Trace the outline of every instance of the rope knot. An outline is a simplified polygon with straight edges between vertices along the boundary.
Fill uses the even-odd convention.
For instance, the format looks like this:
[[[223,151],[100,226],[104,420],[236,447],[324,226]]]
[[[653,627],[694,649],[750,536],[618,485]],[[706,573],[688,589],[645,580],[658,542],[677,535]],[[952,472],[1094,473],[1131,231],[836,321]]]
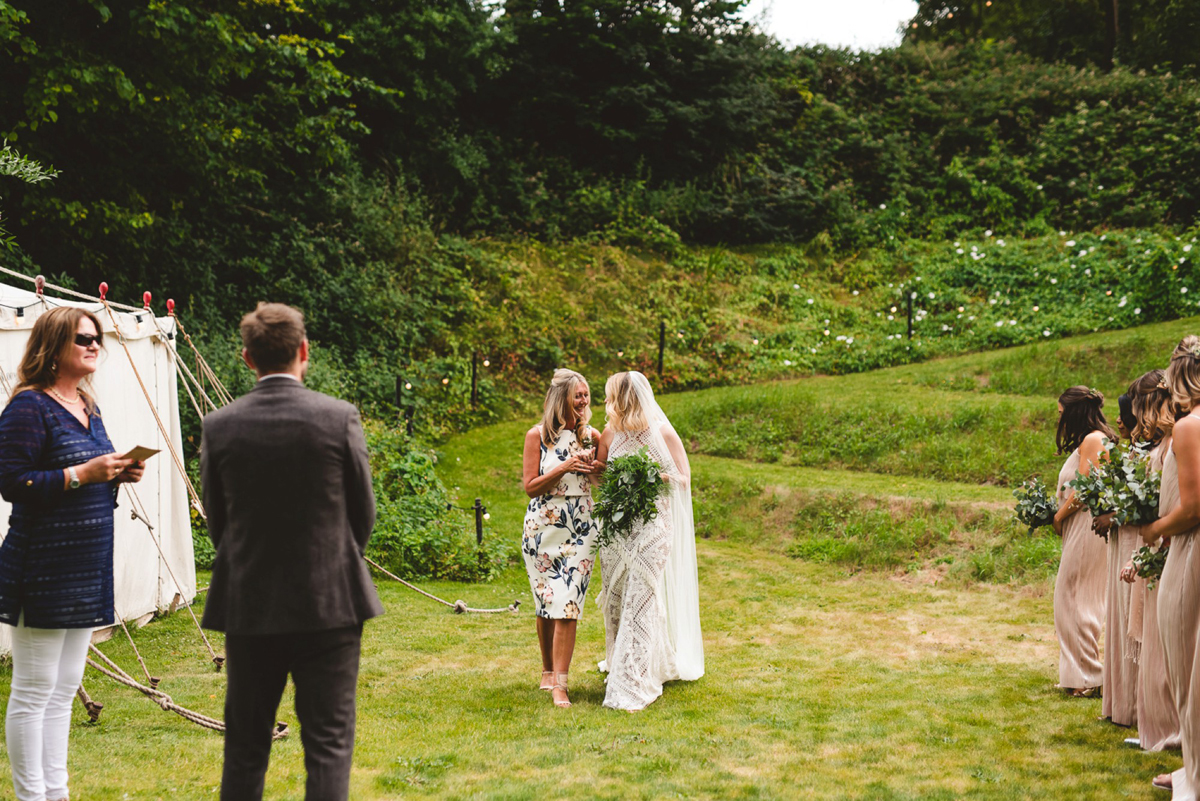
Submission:
[[[462,614],[467,612],[468,608],[465,602],[461,599],[455,601],[453,609],[456,614]]]

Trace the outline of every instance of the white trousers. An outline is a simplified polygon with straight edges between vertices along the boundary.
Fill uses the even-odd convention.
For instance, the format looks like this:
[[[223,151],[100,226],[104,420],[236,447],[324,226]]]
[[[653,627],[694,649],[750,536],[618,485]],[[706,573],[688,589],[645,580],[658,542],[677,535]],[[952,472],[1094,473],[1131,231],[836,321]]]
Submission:
[[[88,629],[48,629],[26,628],[21,620],[16,627],[11,628],[13,665],[10,695],[7,709],[6,732],[7,746],[17,801],[56,801],[69,798],[67,763],[70,716],[74,695],[81,681],[92,631]]]

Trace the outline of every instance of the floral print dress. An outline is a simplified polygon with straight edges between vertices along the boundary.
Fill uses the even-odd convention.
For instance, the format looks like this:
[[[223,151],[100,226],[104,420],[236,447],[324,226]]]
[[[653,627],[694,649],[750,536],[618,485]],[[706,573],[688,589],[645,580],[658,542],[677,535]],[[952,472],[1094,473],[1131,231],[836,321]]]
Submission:
[[[532,499],[528,505],[524,521],[522,550],[535,600],[537,617],[553,619],[578,619],[581,615],[594,561],[593,551],[598,528],[592,517],[593,502],[589,477],[568,473],[546,494]],[[584,450],[573,431],[564,430],[551,448],[541,443],[539,475],[543,475]]]

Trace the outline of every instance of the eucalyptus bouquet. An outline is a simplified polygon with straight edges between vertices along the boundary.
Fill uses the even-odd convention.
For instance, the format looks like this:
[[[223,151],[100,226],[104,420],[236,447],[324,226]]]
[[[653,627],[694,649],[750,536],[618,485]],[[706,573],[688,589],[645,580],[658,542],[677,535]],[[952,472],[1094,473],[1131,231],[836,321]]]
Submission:
[[[1123,450],[1105,469],[1109,485],[1108,504],[1114,513],[1114,522],[1119,525],[1143,525],[1158,519],[1158,511],[1161,482],[1161,474],[1150,467],[1147,450],[1136,446]]]
[[[1014,512],[1017,521],[1029,527],[1030,535],[1039,527],[1051,525],[1058,507],[1057,500],[1039,478],[1035,478],[1020,485],[1013,493],[1017,501]]]
[[[1169,550],[1169,547],[1160,543],[1144,546],[1133,554],[1132,561],[1138,576],[1146,579],[1148,588],[1152,590],[1161,578]]]
[[[1094,465],[1087,475],[1080,474],[1065,485],[1075,490],[1075,496],[1093,517],[1113,511],[1110,501],[1108,481],[1104,464]]]
[[[636,526],[645,524],[657,516],[656,502],[669,491],[669,486],[662,475],[661,466],[650,457],[647,449],[643,447],[635,453],[617,457],[609,461],[600,487],[594,513],[601,524],[596,546],[608,545],[620,537],[628,537]]]
[[[1103,443],[1109,459],[1093,466],[1087,476],[1079,476],[1068,484],[1093,516],[1112,513],[1116,525],[1141,525],[1157,519],[1160,482],[1160,475],[1150,468],[1144,446],[1118,447],[1106,438]],[[1107,541],[1108,537],[1106,533],[1101,535]]]

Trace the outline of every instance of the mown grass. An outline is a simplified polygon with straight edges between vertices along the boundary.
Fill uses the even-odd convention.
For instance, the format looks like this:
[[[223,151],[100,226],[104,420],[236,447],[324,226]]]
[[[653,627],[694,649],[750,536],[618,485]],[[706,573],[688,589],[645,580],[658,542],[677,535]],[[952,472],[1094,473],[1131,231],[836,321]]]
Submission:
[[[603,683],[594,666],[604,649],[601,622],[590,604],[582,621],[573,678],[575,708],[560,712],[536,688],[538,661],[529,614],[460,617],[392,583],[380,586],[388,614],[367,626],[359,696],[358,739],[352,783],[352,798],[744,798],[897,799],[1152,798],[1148,778],[1179,763],[1171,754],[1142,754],[1121,744],[1128,731],[1097,722],[1099,700],[1070,700],[1053,689],[1056,656],[1048,591],[992,587],[961,589],[873,573],[840,578],[824,566],[787,559],[776,549],[711,538],[699,543],[708,674],[699,682],[669,686],[663,698],[640,715],[602,709]],[[89,690],[107,705],[99,724],[88,725],[77,707],[72,735],[73,797],[91,799],[210,799],[219,781],[222,739],[99,677],[87,677]],[[135,633],[144,656],[178,702],[213,714],[221,709],[224,676],[210,672],[189,620],[178,614]],[[288,695],[280,717],[293,723],[293,736],[275,746],[266,797],[297,800],[303,796],[302,754]],[[429,585],[437,594],[498,607],[528,593],[523,571],[512,571],[491,586]],[[128,646],[117,640],[101,646],[132,672],[137,667]],[[9,671],[0,668],[0,697],[7,697]]]

